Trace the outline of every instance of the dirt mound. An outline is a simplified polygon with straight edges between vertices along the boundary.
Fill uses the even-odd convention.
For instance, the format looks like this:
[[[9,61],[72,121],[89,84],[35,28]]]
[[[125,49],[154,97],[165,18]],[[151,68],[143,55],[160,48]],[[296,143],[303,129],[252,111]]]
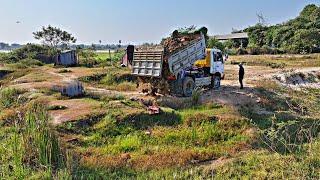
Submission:
[[[283,85],[291,87],[307,87],[320,88],[320,71],[316,70],[312,70],[308,71],[304,70],[294,70],[296,71],[291,71],[274,75],[274,79],[275,79]]]

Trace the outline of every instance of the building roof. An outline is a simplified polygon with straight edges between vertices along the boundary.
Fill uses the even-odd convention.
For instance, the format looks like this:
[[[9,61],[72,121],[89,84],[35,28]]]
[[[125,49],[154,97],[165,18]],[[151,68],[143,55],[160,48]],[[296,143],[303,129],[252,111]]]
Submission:
[[[222,35],[217,35],[213,37],[216,38],[218,40],[223,40],[238,39],[248,39],[248,33],[234,33],[230,34]]]
[[[60,53],[65,53],[74,52],[76,50],[65,50]]]

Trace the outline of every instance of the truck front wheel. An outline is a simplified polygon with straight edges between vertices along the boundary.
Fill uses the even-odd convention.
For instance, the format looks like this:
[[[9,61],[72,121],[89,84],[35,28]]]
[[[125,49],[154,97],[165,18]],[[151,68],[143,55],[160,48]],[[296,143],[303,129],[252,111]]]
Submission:
[[[192,94],[195,88],[195,84],[194,80],[190,77],[186,77],[183,82],[183,90],[184,96],[188,97],[192,96]]]
[[[212,82],[214,90],[215,89],[219,89],[221,85],[221,77],[219,76],[214,76],[213,78],[213,82]]]

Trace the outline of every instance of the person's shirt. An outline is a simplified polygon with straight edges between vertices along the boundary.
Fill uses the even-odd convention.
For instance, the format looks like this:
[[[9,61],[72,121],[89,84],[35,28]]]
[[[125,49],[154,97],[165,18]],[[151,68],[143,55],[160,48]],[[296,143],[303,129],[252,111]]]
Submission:
[[[239,68],[240,66],[239,71],[239,77],[243,78],[245,73],[244,70],[243,66],[240,65]]]

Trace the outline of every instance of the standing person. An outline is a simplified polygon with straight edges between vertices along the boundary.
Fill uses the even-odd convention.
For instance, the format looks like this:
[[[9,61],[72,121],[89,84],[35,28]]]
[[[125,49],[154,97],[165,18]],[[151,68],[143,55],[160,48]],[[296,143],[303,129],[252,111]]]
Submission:
[[[245,88],[243,86],[243,82],[245,71],[243,67],[243,63],[240,63],[239,66],[239,75],[240,89],[241,89]]]

